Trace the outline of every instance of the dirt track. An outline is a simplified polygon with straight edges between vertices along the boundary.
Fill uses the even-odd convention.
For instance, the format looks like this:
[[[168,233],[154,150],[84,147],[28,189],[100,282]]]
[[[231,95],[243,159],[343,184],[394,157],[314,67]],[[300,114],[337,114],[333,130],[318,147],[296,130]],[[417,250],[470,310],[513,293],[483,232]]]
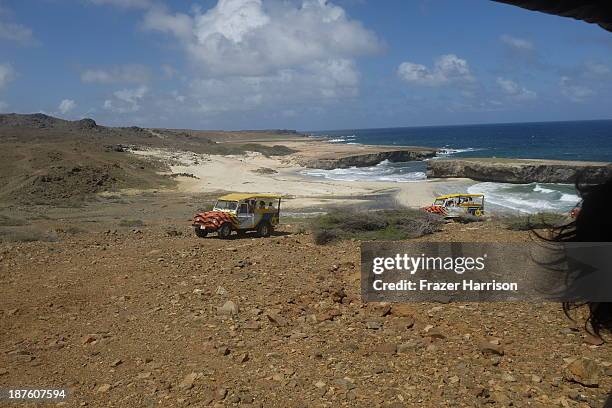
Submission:
[[[69,387],[72,393],[65,406],[128,407],[165,406],[230,406],[239,404],[263,407],[358,406],[511,406],[562,406],[599,407],[612,385],[610,345],[590,346],[584,333],[573,328],[557,304],[412,304],[400,306],[364,305],[359,296],[359,244],[353,241],[325,247],[313,245],[310,234],[294,234],[295,228],[285,226],[279,235],[268,239],[195,239],[186,224],[175,219],[177,233],[168,234],[167,222],[135,229],[98,227],[84,233],[60,234],[58,242],[0,244],[0,352],[0,387],[19,386]],[[426,240],[526,240],[528,235],[482,224],[475,226],[451,225]],[[563,378],[567,363],[576,358],[593,359],[599,372],[598,388],[589,388]],[[237,315],[226,301],[234,302]]]

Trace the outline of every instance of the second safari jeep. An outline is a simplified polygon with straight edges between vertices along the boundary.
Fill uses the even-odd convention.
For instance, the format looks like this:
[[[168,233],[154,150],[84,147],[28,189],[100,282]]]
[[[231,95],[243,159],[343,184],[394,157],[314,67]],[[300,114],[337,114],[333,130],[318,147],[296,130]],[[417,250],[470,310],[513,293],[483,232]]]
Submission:
[[[205,237],[208,233],[216,232],[219,238],[228,239],[234,230],[239,234],[243,234],[249,231],[257,231],[259,236],[266,237],[272,233],[274,227],[279,223],[281,196],[272,194],[240,193],[232,193],[218,198],[212,210],[196,214],[192,223],[195,233],[198,237]]]
[[[477,217],[483,217],[485,213],[484,211],[485,198],[483,194],[448,194],[446,195],[438,196],[432,205],[424,208],[425,211],[441,215],[447,218],[456,218],[467,214]]]

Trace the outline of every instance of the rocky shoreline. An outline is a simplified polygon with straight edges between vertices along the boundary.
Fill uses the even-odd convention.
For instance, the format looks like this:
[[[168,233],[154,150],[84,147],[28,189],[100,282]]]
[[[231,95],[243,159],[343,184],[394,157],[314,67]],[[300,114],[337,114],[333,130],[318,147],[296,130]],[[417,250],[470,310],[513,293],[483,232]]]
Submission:
[[[535,182],[548,183],[567,183],[571,184],[577,182],[591,184],[601,183],[612,177],[612,163],[523,159],[505,159],[472,158],[468,159],[446,159],[432,160],[428,162],[427,178],[468,178],[479,181],[497,182],[523,184]]]
[[[298,160],[298,164],[305,167],[327,170],[342,168],[374,166],[386,160],[393,162],[418,161],[435,157],[437,152],[437,149],[418,148],[413,149],[403,149],[374,151],[369,153],[339,155],[335,157],[309,157]]]

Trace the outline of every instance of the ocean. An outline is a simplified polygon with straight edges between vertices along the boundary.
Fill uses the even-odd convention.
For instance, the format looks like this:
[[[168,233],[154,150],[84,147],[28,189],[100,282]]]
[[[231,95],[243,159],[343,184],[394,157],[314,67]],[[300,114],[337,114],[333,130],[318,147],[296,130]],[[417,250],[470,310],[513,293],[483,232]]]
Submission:
[[[496,124],[365,129],[354,129],[308,132],[313,138],[322,138],[331,143],[436,147],[442,149],[438,157],[458,157],[530,158],[547,159],[612,162],[612,120],[587,121]],[[465,191],[471,193],[485,193],[488,204],[495,210],[533,213],[542,211],[563,212],[571,210],[579,200],[573,185],[536,183],[522,185],[486,182],[473,184]],[[326,170],[312,169],[304,171],[306,175],[337,180],[356,181],[380,181],[404,183],[426,180],[426,162],[391,163],[383,162],[373,167]]]

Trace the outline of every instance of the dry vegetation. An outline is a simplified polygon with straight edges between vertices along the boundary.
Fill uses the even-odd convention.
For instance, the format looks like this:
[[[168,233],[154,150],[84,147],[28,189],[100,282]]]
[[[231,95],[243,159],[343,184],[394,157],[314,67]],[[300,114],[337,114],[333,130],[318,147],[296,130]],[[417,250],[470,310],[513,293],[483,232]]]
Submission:
[[[552,229],[569,223],[572,220],[567,215],[554,213],[543,212],[541,213],[510,216],[501,217],[501,219],[508,229],[519,231],[526,231],[542,229]]]
[[[444,220],[439,216],[418,210],[404,209],[400,210],[371,211],[361,212],[348,210],[331,212],[313,220],[312,227],[314,237],[316,244],[325,244],[342,239],[375,240],[400,240],[420,237],[440,230]]]

